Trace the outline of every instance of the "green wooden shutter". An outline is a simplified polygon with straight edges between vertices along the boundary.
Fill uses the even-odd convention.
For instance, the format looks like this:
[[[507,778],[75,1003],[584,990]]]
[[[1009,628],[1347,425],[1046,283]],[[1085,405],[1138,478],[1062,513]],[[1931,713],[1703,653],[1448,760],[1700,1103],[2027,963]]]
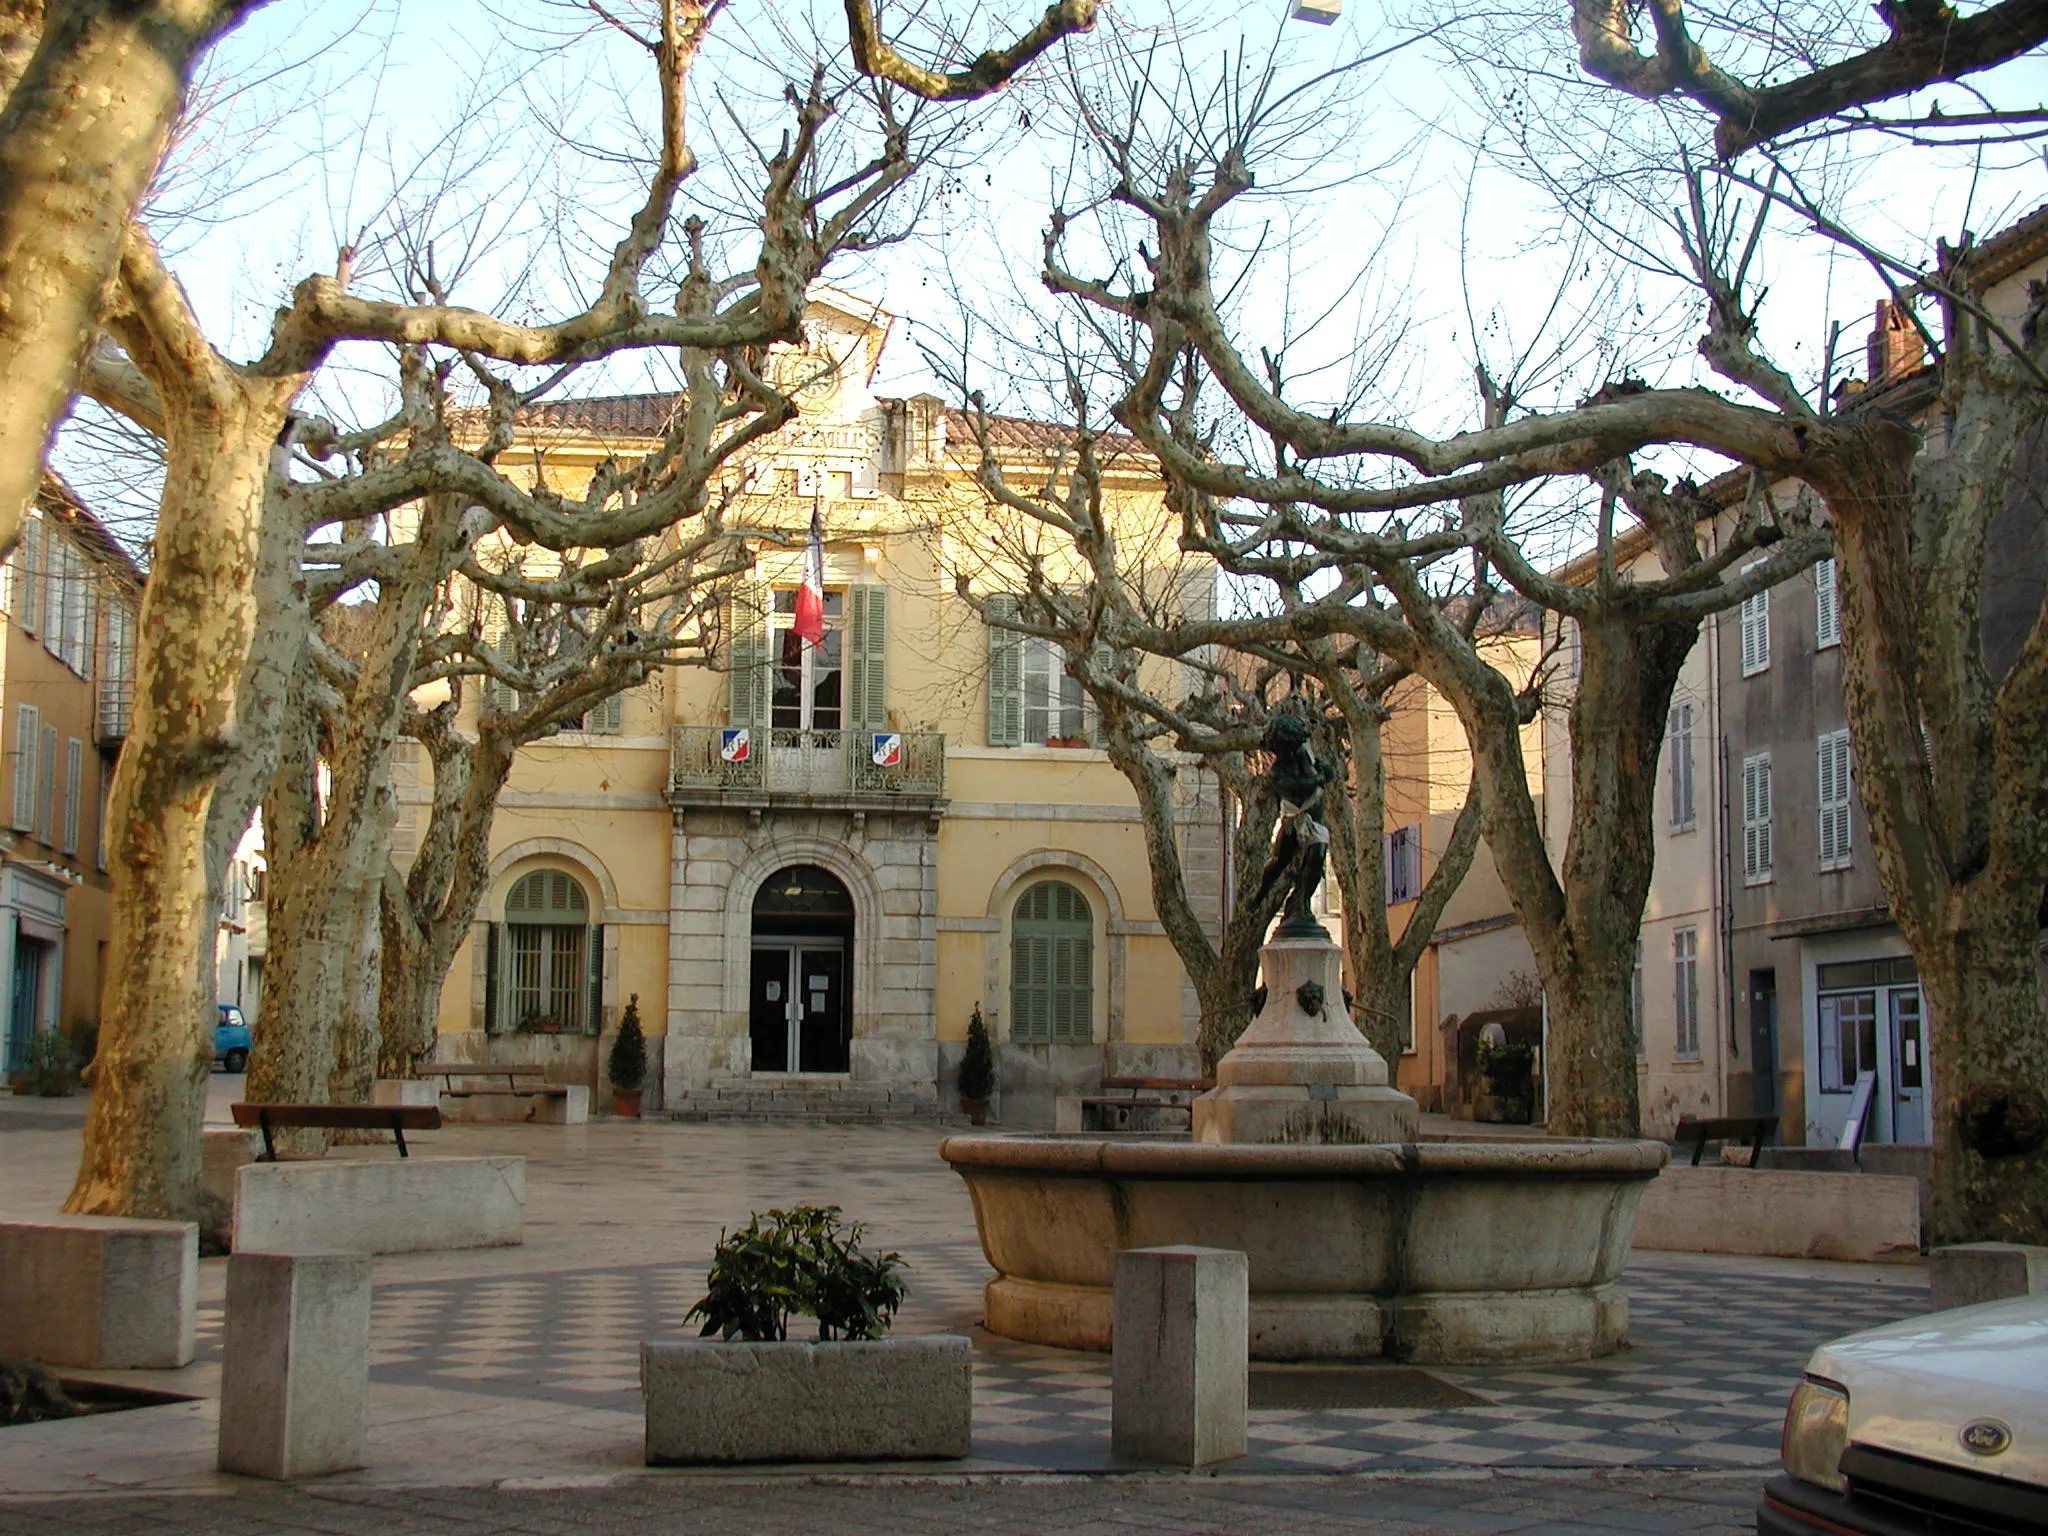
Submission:
[[[482,637],[501,658],[507,658],[509,630],[502,599],[485,598],[489,606],[482,623]],[[495,677],[487,677],[479,708],[508,713],[516,711],[520,706],[520,696],[517,690]]]
[[[747,582],[735,588],[732,603],[732,636],[728,666],[728,726],[760,728],[766,724],[768,713],[768,686],[769,640],[767,624],[769,594],[766,586]]]
[[[849,594],[848,699],[848,719],[855,731],[878,731],[888,729],[886,664],[888,588],[879,585],[865,584],[852,587]]]
[[[1085,897],[1073,887],[1057,880],[1035,884],[1020,897],[1013,911],[1010,1039],[1020,1043],[1088,1044],[1093,1041],[1092,956],[1092,915]]]
[[[600,1033],[603,1027],[602,1005],[603,957],[603,924],[593,924],[587,929],[588,945],[588,1016],[585,1026],[587,1032],[594,1035]]]
[[[987,742],[991,746],[1019,746],[1023,738],[1023,635],[990,622],[988,629],[988,685],[989,689]],[[990,619],[1013,620],[1019,615],[1019,599],[1013,595],[999,594],[987,599]]]

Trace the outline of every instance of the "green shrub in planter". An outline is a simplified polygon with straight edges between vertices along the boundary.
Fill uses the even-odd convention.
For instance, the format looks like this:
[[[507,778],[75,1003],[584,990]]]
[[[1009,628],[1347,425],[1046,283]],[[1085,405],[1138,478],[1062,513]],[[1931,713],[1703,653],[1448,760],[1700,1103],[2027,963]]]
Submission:
[[[990,1039],[978,1004],[975,1004],[969,1025],[966,1046],[958,1071],[957,1081],[960,1097],[964,1100],[985,1101],[991,1098],[995,1082],[995,1067]]]
[[[702,1321],[701,1335],[755,1342],[784,1342],[790,1315],[816,1317],[821,1341],[878,1339],[886,1333],[907,1292],[900,1255],[864,1253],[860,1247],[864,1224],[840,1222],[840,1207],[801,1207],[764,1213],[754,1213],[745,1228],[722,1235],[714,1251],[706,1294],[686,1315],[685,1321]]]
[[[637,1008],[637,992],[630,998],[621,1018],[619,1029],[608,1058],[608,1072],[613,1088],[627,1092],[642,1089],[647,1067],[646,1043]]]

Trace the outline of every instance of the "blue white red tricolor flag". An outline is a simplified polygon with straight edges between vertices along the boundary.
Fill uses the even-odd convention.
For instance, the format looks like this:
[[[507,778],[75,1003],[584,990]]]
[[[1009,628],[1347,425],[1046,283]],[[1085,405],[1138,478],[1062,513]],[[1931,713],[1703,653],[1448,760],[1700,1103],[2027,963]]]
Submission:
[[[802,640],[815,647],[821,645],[824,634],[824,563],[820,503],[814,499],[801,583],[796,595],[791,631]]]

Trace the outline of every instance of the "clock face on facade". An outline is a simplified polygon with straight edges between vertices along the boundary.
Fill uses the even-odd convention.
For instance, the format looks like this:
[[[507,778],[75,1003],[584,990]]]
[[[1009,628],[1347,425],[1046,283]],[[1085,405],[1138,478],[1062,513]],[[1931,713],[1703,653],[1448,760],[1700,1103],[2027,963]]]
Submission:
[[[837,393],[840,362],[832,348],[808,337],[802,347],[792,347],[777,354],[770,368],[771,382],[794,398],[802,410],[809,411],[818,410]]]

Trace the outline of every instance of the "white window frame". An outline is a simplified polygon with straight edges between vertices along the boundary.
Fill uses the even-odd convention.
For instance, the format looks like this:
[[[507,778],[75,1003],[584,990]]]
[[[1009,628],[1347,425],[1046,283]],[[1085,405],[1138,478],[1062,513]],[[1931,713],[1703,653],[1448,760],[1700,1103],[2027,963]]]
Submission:
[[[1691,700],[1679,700],[1672,705],[1667,738],[1669,765],[1669,825],[1673,831],[1692,831],[1697,825],[1695,787],[1694,711]]]
[[[1853,776],[1849,731],[1845,728],[1820,735],[1816,746],[1819,867],[1824,871],[1848,868],[1853,864]]]
[[[1095,709],[1084,687],[1065,670],[1065,652],[1058,642],[1044,636],[1021,635],[1020,662],[1022,743],[1028,746],[1042,746],[1055,737],[1094,741]],[[1042,684],[1046,701],[1042,706],[1031,703],[1034,681]],[[1040,721],[1040,729],[1033,730],[1034,716]],[[1053,729],[1055,723],[1075,729]],[[1077,701],[1069,702],[1069,689]]]
[[[1763,752],[1747,756],[1742,760],[1740,784],[1743,840],[1743,879],[1746,886],[1766,884],[1773,880],[1772,776],[1771,753]]]
[[[1699,1028],[1699,976],[1698,931],[1695,926],[1674,928],[1672,937],[1674,1002],[1674,1058],[1680,1060],[1698,1060],[1701,1056]]]
[[[1841,642],[1838,576],[1837,561],[1832,556],[1815,565],[1815,590],[1816,602],[1815,649],[1820,650],[1838,646]]]
[[[1746,678],[1768,670],[1770,663],[1769,588],[1765,588],[1742,601],[1739,608],[1740,672]]]

